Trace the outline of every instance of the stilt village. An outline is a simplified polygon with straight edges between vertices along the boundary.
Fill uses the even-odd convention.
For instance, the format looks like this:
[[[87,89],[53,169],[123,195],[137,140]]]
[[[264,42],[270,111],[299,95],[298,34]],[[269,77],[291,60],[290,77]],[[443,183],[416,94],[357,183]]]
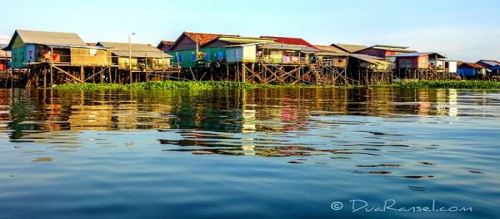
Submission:
[[[237,35],[184,32],[174,41],[163,40],[157,45],[132,43],[129,36],[129,42],[86,42],[76,33],[16,30],[8,44],[1,46],[0,55],[0,87],[11,87],[44,88],[59,84],[72,83],[129,83],[166,80],[190,80],[195,81],[218,80],[268,84],[308,84],[345,86],[350,85],[375,85],[391,83],[395,80],[408,79],[433,80],[460,79],[481,79],[496,80],[500,75],[500,62],[495,60],[481,60],[473,63],[450,60],[444,55],[437,52],[422,52],[413,50],[405,46],[383,45],[356,45],[335,43],[330,45],[315,45],[301,38],[272,36],[248,37]]]

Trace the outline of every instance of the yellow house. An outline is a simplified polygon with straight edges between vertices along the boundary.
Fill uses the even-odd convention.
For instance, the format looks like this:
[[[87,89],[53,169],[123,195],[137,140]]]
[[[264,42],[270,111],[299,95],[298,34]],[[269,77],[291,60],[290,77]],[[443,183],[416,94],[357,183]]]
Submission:
[[[123,70],[128,70],[131,66],[133,71],[157,71],[166,70],[170,68],[170,63],[172,56],[167,54],[155,47],[149,44],[131,44],[127,43],[105,42],[100,42],[96,45],[106,48],[110,50],[112,55],[112,63],[120,69]]]

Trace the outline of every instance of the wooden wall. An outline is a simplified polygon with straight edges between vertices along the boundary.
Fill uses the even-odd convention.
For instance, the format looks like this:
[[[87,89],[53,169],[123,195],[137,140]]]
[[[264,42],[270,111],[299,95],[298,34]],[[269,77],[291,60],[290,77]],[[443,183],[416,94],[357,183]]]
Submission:
[[[111,52],[108,50],[102,49],[80,48],[71,48],[71,65],[74,66],[107,66],[111,65]]]

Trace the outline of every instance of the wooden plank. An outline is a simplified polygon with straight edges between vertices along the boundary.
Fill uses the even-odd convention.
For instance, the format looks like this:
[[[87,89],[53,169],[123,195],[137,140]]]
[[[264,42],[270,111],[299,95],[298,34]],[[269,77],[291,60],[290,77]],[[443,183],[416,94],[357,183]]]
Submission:
[[[83,81],[67,72],[64,70],[56,66],[54,66],[50,65],[54,68],[60,71],[64,74],[68,76],[74,80],[79,82],[82,83],[83,83]]]

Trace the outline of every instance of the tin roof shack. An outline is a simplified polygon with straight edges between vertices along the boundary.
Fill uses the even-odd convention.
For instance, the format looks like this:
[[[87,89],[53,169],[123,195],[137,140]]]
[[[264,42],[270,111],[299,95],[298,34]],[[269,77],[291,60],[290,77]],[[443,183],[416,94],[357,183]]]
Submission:
[[[166,53],[170,52],[172,47],[175,42],[173,41],[168,41],[164,40],[160,42],[157,46],[157,48],[161,50]]]
[[[270,44],[275,41],[271,39],[267,39],[248,37],[222,37],[218,40],[231,44],[227,46],[225,51],[226,55],[226,63],[255,63],[259,61],[258,55],[260,55],[260,52],[258,52],[264,44]]]
[[[163,52],[155,47],[149,44],[131,44],[127,43],[107,42],[98,42],[97,45],[106,48],[110,50],[112,54],[112,61],[113,65],[117,66],[121,70],[129,70],[129,63],[131,63],[132,69],[134,71],[161,71],[166,70],[170,68],[170,63],[172,56]]]
[[[238,37],[238,35],[211,34],[201,33],[183,32],[175,42],[170,49],[169,54],[173,56],[173,61],[183,68],[202,67],[209,67],[211,63],[224,61],[226,57],[225,51],[225,47],[232,44],[218,39],[222,37]]]
[[[500,76],[500,62],[495,60],[481,60],[476,63],[479,64],[487,69],[488,74],[498,76]]]
[[[392,71],[390,62],[383,58],[361,54],[350,54],[348,65],[347,73],[347,77],[352,80],[358,83],[358,85],[365,84],[367,85],[372,84],[380,84],[392,81],[390,72],[391,73]]]
[[[368,48],[369,47],[364,45],[346,44],[333,44],[329,45],[341,51],[348,53],[354,53],[361,50]]]
[[[348,62],[349,53],[337,48],[338,47],[323,45],[315,45],[315,46],[319,51],[315,54],[318,62],[330,67],[347,68]]]
[[[300,38],[283,37],[265,36],[261,36],[262,39],[270,39],[274,41],[273,43],[264,44],[260,46],[258,53],[258,57],[262,62],[272,64],[291,64],[295,65],[308,64],[315,59],[315,53],[319,51],[317,48],[305,40]]]
[[[381,45],[377,45],[370,47],[354,52],[357,54],[362,54],[379,57],[384,58],[388,57],[389,56],[393,56],[405,53],[414,53],[417,51],[409,50],[408,51],[408,47],[401,46]]]
[[[349,67],[351,69],[355,71],[358,69],[366,69],[370,70],[374,72],[387,72],[391,71],[391,63],[386,60],[386,59],[375,56],[366,55],[362,54],[350,54]]]
[[[9,68],[9,64],[11,57],[11,53],[2,49],[6,47],[6,45],[0,45],[0,71],[4,71],[8,69]]]
[[[486,75],[486,68],[485,68],[481,65],[476,63],[460,62],[458,66],[458,75],[459,75],[466,78],[478,78],[482,77]]]
[[[432,52],[426,53],[404,53],[396,55],[391,56],[387,56],[388,60],[394,60],[391,58],[395,58],[394,62],[396,69],[430,69],[440,71],[445,71],[445,59],[446,57],[438,53]]]
[[[12,57],[11,66],[14,68],[25,68],[34,64],[49,63],[60,66],[109,66],[111,63],[111,56],[109,51],[103,48],[93,47],[87,45],[77,34],[73,33],[48,32],[42,31],[20,30],[16,30],[6,50],[12,51]]]

